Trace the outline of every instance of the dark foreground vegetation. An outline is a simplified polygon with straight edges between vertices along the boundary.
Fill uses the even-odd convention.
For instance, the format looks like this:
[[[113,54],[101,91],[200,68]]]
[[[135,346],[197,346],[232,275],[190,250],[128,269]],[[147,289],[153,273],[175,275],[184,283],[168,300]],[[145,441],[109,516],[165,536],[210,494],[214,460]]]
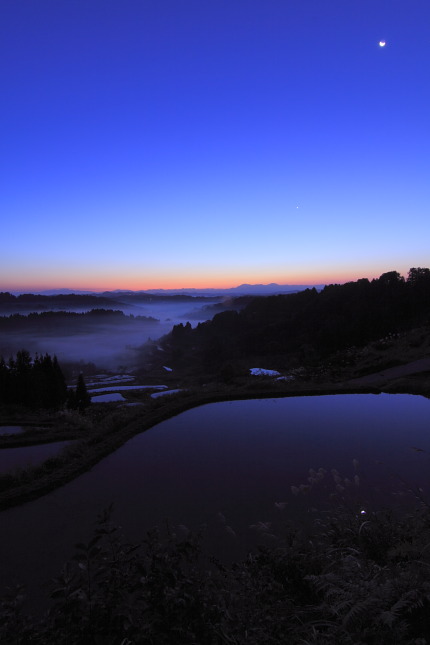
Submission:
[[[202,547],[204,536],[189,533],[185,527],[168,527],[148,533],[139,545],[128,544],[118,527],[112,524],[109,510],[101,514],[93,537],[85,544],[77,544],[72,558],[50,583],[50,608],[44,615],[32,616],[25,611],[25,590],[19,587],[10,590],[0,603],[0,642],[10,645],[82,645],[114,644],[129,645],[262,645],[266,644],[317,645],[424,645],[430,642],[430,511],[427,502],[415,497],[408,514],[371,510],[355,493],[333,492],[316,510],[306,495],[302,500],[307,522],[286,522],[281,529],[268,535],[271,546],[261,547],[241,561],[229,566],[218,562]]]

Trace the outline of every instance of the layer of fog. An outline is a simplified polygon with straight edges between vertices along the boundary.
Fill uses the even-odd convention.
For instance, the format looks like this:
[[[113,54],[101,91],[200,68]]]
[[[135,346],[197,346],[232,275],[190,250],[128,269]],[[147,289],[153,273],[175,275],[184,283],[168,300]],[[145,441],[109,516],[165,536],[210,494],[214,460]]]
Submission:
[[[30,332],[3,332],[0,339],[0,354],[6,358],[25,348],[33,355],[36,353],[56,355],[60,362],[92,362],[98,367],[105,369],[125,371],[139,367],[137,349],[149,340],[157,340],[169,332],[175,324],[190,322],[194,326],[212,317],[215,313],[208,308],[213,302],[161,302],[128,305],[121,305],[121,310],[127,315],[154,317],[156,321],[136,321],[132,324],[105,324],[105,320],[95,327],[93,332],[70,334],[59,329],[58,333]],[[68,308],[68,311],[84,312],[94,307],[83,309]],[[112,308],[119,309],[117,302]]]

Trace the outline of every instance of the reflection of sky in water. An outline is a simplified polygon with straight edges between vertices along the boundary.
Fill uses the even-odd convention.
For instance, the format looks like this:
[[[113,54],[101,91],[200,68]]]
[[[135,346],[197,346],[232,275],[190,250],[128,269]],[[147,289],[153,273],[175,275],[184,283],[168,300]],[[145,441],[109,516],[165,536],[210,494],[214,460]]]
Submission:
[[[11,471],[15,468],[24,468],[37,465],[49,458],[58,454],[62,448],[69,444],[69,441],[64,441],[25,447],[0,449],[0,473]]]
[[[0,426],[0,435],[19,434],[23,432],[24,428],[21,426]]]
[[[126,401],[122,394],[118,393],[108,393],[108,394],[92,396],[91,399],[93,403],[106,403],[115,402]]]
[[[306,509],[313,505],[314,496],[295,498],[289,487],[307,482],[309,468],[336,468],[343,477],[354,477],[353,459],[358,459],[361,485],[357,495],[372,499],[377,488],[398,490],[403,487],[398,475],[403,476],[410,485],[417,483],[429,494],[430,480],[428,465],[430,446],[429,424],[430,402],[422,397],[403,395],[340,395],[215,403],[193,409],[166,421],[137,436],[82,476],[39,500],[2,513],[3,529],[0,535],[0,554],[10,552],[6,562],[0,561],[6,582],[19,570],[22,578],[27,570],[42,579],[55,572],[72,552],[74,543],[89,538],[98,512],[114,501],[115,518],[130,540],[137,540],[155,524],[163,525],[167,517],[172,524],[183,524],[195,528],[206,522],[209,547],[221,556],[239,557],[256,543],[256,532],[248,527],[260,521],[281,522],[296,512],[298,507]],[[226,526],[217,518],[220,511],[238,536],[237,540],[227,533]],[[284,515],[275,506],[275,502],[288,502]],[[429,452],[420,454],[410,449],[413,445]],[[383,460],[386,466],[375,465],[375,460]]]

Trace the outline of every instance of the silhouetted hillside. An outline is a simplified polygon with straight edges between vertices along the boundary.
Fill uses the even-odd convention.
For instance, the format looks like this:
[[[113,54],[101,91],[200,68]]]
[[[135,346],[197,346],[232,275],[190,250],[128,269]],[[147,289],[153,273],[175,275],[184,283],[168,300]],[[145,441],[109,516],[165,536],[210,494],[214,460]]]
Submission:
[[[9,316],[0,316],[0,331],[4,332],[9,331],[15,332],[24,331],[30,331],[36,333],[39,331],[50,331],[76,333],[86,329],[90,330],[95,329],[100,325],[122,325],[126,324],[130,326],[149,322],[153,323],[158,321],[154,317],[126,315],[120,310],[102,309],[93,309],[90,311],[82,313],[63,311],[34,312],[27,315],[17,314],[13,314]]]
[[[163,339],[163,349],[171,354],[171,360],[178,365],[192,362],[197,365],[215,369],[227,361],[256,357],[283,357],[291,364],[323,359],[333,353],[351,346],[360,346],[389,334],[398,333],[418,325],[427,324],[430,318],[430,270],[426,268],[411,268],[406,280],[395,271],[386,273],[371,281],[364,279],[342,285],[329,285],[319,292],[314,288],[293,294],[254,298],[240,311],[231,310],[222,312],[214,316],[213,320],[200,324],[193,330],[190,325],[176,325],[170,334]]]
[[[112,307],[113,304],[118,304],[111,298],[106,298],[102,296],[90,295],[66,294],[49,295],[33,294],[29,293],[16,296],[8,292],[0,292],[0,311],[11,311],[30,310],[35,311],[69,309],[81,309],[91,307],[100,307],[105,306]]]

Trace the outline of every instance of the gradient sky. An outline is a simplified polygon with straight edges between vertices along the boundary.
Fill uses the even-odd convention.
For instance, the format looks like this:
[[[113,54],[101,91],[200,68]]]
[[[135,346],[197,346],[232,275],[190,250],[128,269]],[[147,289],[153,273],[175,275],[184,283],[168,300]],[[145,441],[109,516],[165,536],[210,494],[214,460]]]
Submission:
[[[1,223],[0,290],[64,288],[86,289],[197,287],[227,287],[243,283],[323,283],[378,276],[385,271],[430,265],[430,2],[421,0],[2,0],[0,10],[0,201]]]

